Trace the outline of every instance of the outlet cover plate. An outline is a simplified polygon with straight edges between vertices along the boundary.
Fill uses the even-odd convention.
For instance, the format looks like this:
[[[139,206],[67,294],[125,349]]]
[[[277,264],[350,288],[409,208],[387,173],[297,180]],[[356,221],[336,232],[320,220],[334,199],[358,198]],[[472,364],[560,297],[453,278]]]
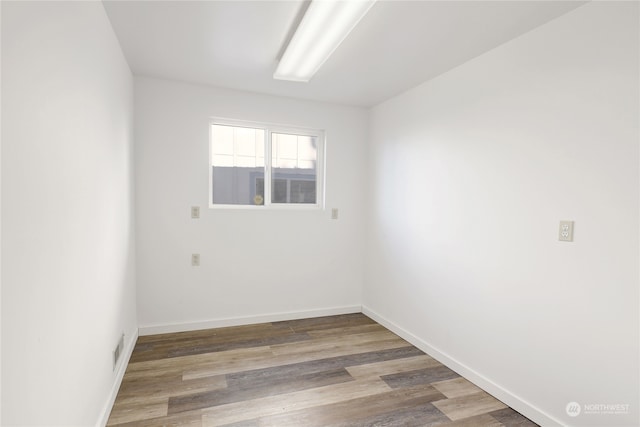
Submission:
[[[191,265],[194,266],[200,266],[200,254],[192,254],[191,259]]]
[[[573,242],[573,237],[574,221],[569,221],[561,220],[559,227],[559,235],[558,237],[559,241]]]

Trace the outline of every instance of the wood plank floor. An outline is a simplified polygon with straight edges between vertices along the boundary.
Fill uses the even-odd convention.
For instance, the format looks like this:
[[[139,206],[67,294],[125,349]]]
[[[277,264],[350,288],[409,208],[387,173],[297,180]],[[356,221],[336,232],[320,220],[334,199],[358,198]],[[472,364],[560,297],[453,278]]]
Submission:
[[[528,427],[537,425],[361,313],[191,332],[139,337],[108,422],[108,426],[224,426],[229,427],[288,426],[292,427],[401,426],[515,426]]]

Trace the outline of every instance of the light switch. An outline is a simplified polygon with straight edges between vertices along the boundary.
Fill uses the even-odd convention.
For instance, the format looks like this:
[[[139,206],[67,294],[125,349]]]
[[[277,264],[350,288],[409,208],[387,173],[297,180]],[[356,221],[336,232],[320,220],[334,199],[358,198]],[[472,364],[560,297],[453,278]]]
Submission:
[[[339,214],[339,210],[337,208],[333,208],[331,214],[331,218],[335,220],[338,219]]]
[[[573,242],[573,234],[574,222],[572,221],[560,221],[559,232],[559,241]]]

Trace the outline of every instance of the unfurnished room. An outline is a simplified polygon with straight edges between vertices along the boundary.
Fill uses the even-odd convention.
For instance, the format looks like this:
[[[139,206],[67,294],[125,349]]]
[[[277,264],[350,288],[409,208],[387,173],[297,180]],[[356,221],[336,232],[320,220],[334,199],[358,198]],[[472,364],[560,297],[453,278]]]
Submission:
[[[194,427],[424,427],[640,426],[640,5],[638,1],[333,0],[191,1],[0,1],[0,357],[0,426],[129,427],[189,426]]]

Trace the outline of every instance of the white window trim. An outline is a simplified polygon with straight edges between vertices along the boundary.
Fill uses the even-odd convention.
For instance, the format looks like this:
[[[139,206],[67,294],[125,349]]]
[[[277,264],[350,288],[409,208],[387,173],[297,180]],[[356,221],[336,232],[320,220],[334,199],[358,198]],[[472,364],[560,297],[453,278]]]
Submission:
[[[208,204],[210,209],[216,209],[227,210],[231,209],[242,210],[289,210],[316,211],[325,209],[326,135],[324,130],[304,128],[293,126],[220,118],[213,118],[209,120],[208,165]],[[265,175],[264,180],[265,204],[260,206],[252,205],[220,204],[213,204],[213,191],[212,184],[213,174],[211,162],[212,156],[212,125],[222,125],[240,127],[245,127],[264,130],[266,139],[265,150]],[[285,133],[306,136],[312,136],[318,139],[318,157],[316,165],[316,204],[288,203],[271,203],[271,185],[266,185],[271,182],[271,164],[272,160],[271,143],[271,133]]]

